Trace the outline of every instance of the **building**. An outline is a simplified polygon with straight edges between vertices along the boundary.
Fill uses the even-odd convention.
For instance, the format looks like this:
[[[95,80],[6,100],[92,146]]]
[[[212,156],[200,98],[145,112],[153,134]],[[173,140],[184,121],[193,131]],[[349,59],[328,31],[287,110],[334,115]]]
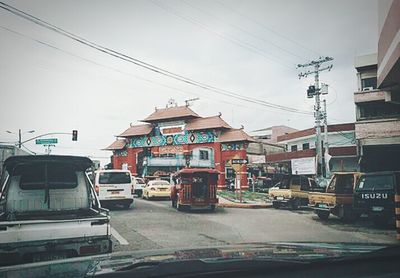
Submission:
[[[11,156],[18,155],[30,155],[29,153],[15,146],[11,145],[0,145],[0,174],[1,176],[3,164],[6,159]]]
[[[236,177],[236,173],[240,179],[241,188],[247,188],[247,168],[245,164],[233,165],[231,159],[246,159],[248,143],[255,141],[241,129],[233,128],[221,118],[221,114],[216,116],[206,117],[201,117],[187,106],[178,106],[173,104],[161,109],[157,109],[143,120],[144,124],[131,126],[118,136],[117,140],[105,149],[113,151],[112,160],[113,168],[118,169],[124,168],[139,176],[150,176],[159,173],[171,174],[186,166],[214,168],[220,171],[218,183],[219,189],[224,188],[226,184]]]
[[[354,94],[354,100],[356,107],[356,119],[355,128],[360,157],[360,167],[362,171],[367,171],[400,170],[400,0],[392,1],[379,1],[379,32],[378,53],[356,57],[355,62],[355,67],[357,71],[358,81],[358,89]]]
[[[278,126],[274,126],[257,130],[250,132],[250,134],[253,138],[265,143],[276,143],[277,141],[278,136],[279,136],[297,131],[299,130],[284,125],[280,125]]]
[[[286,173],[296,173],[297,170],[293,169],[293,164],[296,163],[296,165],[301,162],[305,170],[298,170],[298,174],[314,175],[316,172],[316,166],[315,162],[316,152],[315,146],[316,142],[316,136],[315,127],[310,129],[302,130],[287,134],[278,136],[277,141],[278,144],[285,145],[286,151],[279,153],[273,153],[267,156],[267,164],[275,168],[277,172]],[[328,125],[329,156],[325,156],[331,172],[338,171],[354,171],[358,170],[358,166],[357,149],[355,139],[355,125],[352,123]],[[324,132],[324,126],[321,131]]]

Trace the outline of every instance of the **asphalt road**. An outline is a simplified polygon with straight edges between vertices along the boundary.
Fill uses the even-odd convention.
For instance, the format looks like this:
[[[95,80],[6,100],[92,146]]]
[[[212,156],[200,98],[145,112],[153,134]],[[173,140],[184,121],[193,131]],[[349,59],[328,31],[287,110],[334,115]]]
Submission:
[[[140,199],[135,199],[135,203],[130,210],[115,209],[111,211],[111,222],[114,246],[114,251],[145,250],[163,248],[180,248],[223,245],[248,242],[290,242],[294,241],[331,242],[392,243],[397,243],[395,230],[374,228],[370,222],[361,219],[355,223],[345,224],[334,217],[325,222],[321,222],[313,212],[308,210],[299,210],[295,211],[270,209],[253,209],[219,208],[214,212],[179,212],[172,208],[169,201],[148,201]]]

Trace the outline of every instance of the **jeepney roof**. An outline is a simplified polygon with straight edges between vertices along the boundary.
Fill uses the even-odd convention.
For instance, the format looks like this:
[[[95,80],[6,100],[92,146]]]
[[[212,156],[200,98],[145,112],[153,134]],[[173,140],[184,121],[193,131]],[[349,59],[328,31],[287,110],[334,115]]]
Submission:
[[[184,168],[177,172],[177,175],[182,174],[187,174],[202,173],[217,174],[221,173],[218,170],[205,168]]]
[[[50,155],[30,155],[28,156],[12,156],[6,159],[4,163],[4,167],[7,171],[11,171],[14,167],[21,164],[42,163],[65,163],[72,164],[79,168],[80,170],[84,171],[92,166],[93,163],[92,160],[86,157],[74,156]]]

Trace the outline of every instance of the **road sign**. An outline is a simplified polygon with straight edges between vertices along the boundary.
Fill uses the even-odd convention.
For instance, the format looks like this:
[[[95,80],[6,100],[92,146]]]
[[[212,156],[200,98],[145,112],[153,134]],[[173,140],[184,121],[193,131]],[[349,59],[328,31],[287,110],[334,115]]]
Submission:
[[[245,159],[232,159],[231,162],[232,165],[237,164],[246,164],[249,162]]]
[[[58,139],[56,138],[50,138],[46,139],[37,139],[35,140],[36,144],[41,145],[45,145],[56,144],[58,143]]]

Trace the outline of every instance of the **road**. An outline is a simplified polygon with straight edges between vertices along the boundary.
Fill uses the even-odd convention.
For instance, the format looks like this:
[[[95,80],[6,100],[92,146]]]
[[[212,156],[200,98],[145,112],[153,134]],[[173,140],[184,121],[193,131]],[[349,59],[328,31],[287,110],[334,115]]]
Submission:
[[[395,239],[395,230],[375,228],[365,220],[350,224],[344,224],[334,217],[325,222],[321,222],[313,212],[308,210],[288,211],[290,210],[219,208],[214,212],[179,212],[172,208],[169,201],[148,201],[136,198],[133,208],[126,210],[115,209],[110,212],[113,240],[115,244],[114,251],[146,250],[151,249],[210,246],[249,242],[303,241],[322,242],[344,242],[397,243]]]

